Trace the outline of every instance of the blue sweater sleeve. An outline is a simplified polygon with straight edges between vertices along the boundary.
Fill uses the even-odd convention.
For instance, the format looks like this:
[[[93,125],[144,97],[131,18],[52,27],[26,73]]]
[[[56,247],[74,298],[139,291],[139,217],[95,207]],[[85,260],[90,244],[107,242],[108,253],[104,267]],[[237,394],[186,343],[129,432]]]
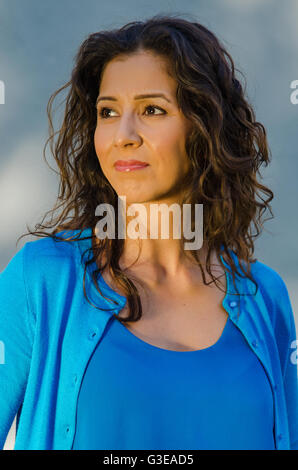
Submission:
[[[2,450],[9,430],[16,415],[22,403],[26,387],[30,366],[33,337],[33,319],[29,310],[24,275],[24,259],[26,252],[26,245],[18,251],[10,261],[4,270],[0,274],[0,447]]]
[[[292,450],[298,450],[298,384],[297,355],[297,342],[296,331],[293,312],[287,288],[284,282],[282,280],[282,290],[279,302],[279,306],[283,311],[287,319],[288,333],[286,341],[287,348],[285,357],[286,357],[285,363],[283,367],[283,376],[289,426],[290,448]]]

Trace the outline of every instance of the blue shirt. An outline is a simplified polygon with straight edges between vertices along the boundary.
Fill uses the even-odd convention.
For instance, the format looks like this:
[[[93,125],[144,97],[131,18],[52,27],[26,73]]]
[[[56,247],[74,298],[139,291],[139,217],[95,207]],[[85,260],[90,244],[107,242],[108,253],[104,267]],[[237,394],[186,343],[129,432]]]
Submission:
[[[89,258],[87,248],[91,247],[91,240],[81,238],[91,236],[91,228],[86,228],[82,233],[79,241],[68,242],[63,240],[63,231],[59,243],[48,237],[28,242],[17,252],[0,275],[0,350],[4,350],[0,358],[0,447],[2,448],[14,418],[17,413],[17,432],[14,450],[71,449],[75,434],[77,399],[85,370],[112,314],[117,314],[125,305],[126,299],[109,287],[101,276],[99,283],[102,295],[97,290],[90,276],[96,263],[89,264],[85,284],[86,291],[89,302],[85,299],[83,287],[84,261]],[[285,283],[277,272],[259,261],[251,265],[253,277],[260,286],[255,296],[255,287],[249,279],[236,275],[236,285],[242,296],[236,296],[230,267],[226,265],[227,293],[222,303],[231,320],[240,330],[251,349],[260,360],[268,377],[274,400],[274,436],[276,449],[298,449],[298,389],[296,333],[293,313]],[[236,253],[229,252],[238,266]],[[111,300],[118,301],[116,306]]]
[[[198,449],[209,450],[246,449],[275,450],[273,397],[269,381],[260,362],[237,327],[228,319],[219,340],[212,346],[197,351],[176,351],[159,348],[144,341],[136,336],[113,317],[108,324],[87,367],[80,390],[77,409],[76,431],[73,450],[132,450],[157,450]]]

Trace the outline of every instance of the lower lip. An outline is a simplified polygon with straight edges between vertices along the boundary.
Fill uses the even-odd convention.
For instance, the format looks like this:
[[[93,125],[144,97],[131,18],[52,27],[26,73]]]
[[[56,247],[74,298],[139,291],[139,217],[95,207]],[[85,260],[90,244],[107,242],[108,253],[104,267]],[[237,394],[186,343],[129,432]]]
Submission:
[[[131,171],[143,169],[148,167],[150,165],[137,165],[121,166],[115,165],[115,169],[118,171],[123,172],[129,172]]]

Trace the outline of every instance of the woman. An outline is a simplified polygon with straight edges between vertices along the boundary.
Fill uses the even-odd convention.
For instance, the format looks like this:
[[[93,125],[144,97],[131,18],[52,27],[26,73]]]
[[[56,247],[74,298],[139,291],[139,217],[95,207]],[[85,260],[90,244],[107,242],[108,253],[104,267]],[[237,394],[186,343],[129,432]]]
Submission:
[[[297,363],[293,358],[296,335],[293,313],[285,283],[276,271],[253,258],[253,238],[261,232],[261,217],[273,197],[272,192],[257,180],[260,164],[270,162],[265,127],[258,123],[237,79],[232,59],[214,35],[202,25],[179,18],[158,15],[144,22],[132,22],[118,30],[92,33],[80,47],[70,81],[51,97],[48,109],[52,139],[54,135],[51,117],[52,100],[58,92],[70,85],[63,123],[53,152],[60,172],[59,214],[52,224],[40,225],[41,231],[29,232],[42,238],[28,243],[14,256],[0,277],[1,320],[0,337],[5,346],[5,363],[1,367],[1,445],[17,412],[16,449],[298,449],[297,410]],[[185,232],[179,239],[174,236],[177,220],[170,216],[169,237],[119,237],[124,221],[130,228],[135,212],[123,211],[123,201],[132,207],[142,207],[138,223],[143,234],[148,235],[154,224],[160,226],[161,216],[155,224],[148,216],[154,204],[184,209],[187,205],[203,204],[203,243],[199,248],[185,249]],[[114,210],[115,236],[100,234],[101,203]],[[197,231],[199,226],[192,212],[187,229]]]

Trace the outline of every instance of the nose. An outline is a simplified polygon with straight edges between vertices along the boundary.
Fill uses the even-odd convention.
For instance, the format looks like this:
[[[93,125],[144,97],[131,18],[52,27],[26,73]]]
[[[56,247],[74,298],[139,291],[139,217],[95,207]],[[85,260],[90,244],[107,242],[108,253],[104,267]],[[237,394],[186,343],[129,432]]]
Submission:
[[[136,122],[134,117],[130,114],[124,114],[119,120],[119,124],[116,131],[115,130],[114,145],[117,147],[121,147],[127,145],[127,144],[132,145],[139,145],[142,141],[142,140],[137,130]]]

